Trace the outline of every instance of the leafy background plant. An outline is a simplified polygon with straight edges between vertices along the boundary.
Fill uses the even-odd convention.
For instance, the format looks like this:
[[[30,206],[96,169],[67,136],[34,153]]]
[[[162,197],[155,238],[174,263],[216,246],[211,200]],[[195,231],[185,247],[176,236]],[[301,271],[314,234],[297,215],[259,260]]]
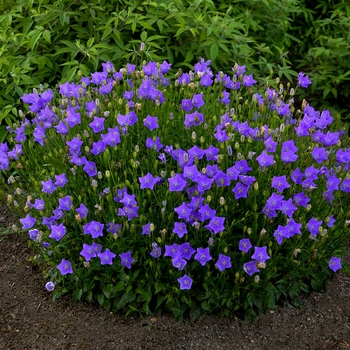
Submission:
[[[23,93],[41,84],[53,87],[59,82],[71,80],[79,70],[85,75],[97,69],[102,62],[113,61],[119,68],[129,62],[137,62],[140,58],[138,52],[141,42],[146,42],[145,59],[158,60],[166,59],[178,68],[188,67],[202,57],[212,60],[212,66],[216,69],[228,70],[237,62],[246,66],[249,72],[261,77],[271,70],[284,80],[291,81],[300,69],[309,74],[315,83],[311,95],[300,95],[312,100],[318,108],[325,106],[339,112],[344,118],[349,112],[348,98],[349,94],[348,82],[349,76],[348,58],[349,54],[349,6],[346,1],[318,1],[316,8],[312,1],[286,0],[282,1],[238,0],[232,2],[203,0],[189,1],[184,0],[170,1],[113,0],[109,1],[51,0],[4,0],[0,5],[0,35],[1,41],[0,54],[0,93],[2,97],[0,104],[0,140],[6,138],[6,125],[11,125],[18,117],[20,103],[19,98]]]

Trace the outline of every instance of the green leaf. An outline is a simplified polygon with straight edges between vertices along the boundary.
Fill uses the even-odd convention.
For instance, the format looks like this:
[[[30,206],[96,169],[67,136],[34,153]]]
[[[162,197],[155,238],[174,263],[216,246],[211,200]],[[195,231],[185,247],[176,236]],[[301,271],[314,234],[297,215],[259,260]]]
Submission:
[[[144,43],[146,41],[147,37],[147,32],[143,31],[140,36],[141,39]]]
[[[135,300],[136,297],[135,294],[127,293],[125,293],[122,297],[117,305],[118,310],[127,304]]]
[[[321,280],[312,279],[311,281],[311,285],[312,287],[316,292],[320,292],[323,288],[323,281]]]
[[[94,37],[91,37],[87,42],[87,47],[90,48],[91,48],[94,42]]]
[[[34,50],[34,49],[39,39],[43,33],[43,31],[41,30],[35,30],[30,33],[31,34],[32,32],[32,35],[30,39],[29,47],[30,47],[33,52]]]
[[[72,297],[73,302],[80,301],[82,296],[82,289],[76,289],[73,294]]]
[[[45,31],[44,29],[43,35],[44,39],[49,43],[51,44],[51,33],[50,31],[46,29]]]
[[[210,58],[212,62],[217,58],[218,54],[218,45],[217,43],[213,43],[210,48]]]

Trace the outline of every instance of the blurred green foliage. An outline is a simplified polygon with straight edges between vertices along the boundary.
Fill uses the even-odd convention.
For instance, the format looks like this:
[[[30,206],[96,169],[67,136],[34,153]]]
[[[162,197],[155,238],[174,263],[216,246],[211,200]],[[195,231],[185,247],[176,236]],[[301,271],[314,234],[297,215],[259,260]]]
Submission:
[[[100,68],[102,62],[111,60],[118,69],[127,62],[139,63],[141,42],[145,43],[144,57],[148,60],[167,60],[179,68],[191,67],[201,57],[212,60],[213,69],[229,71],[236,62],[247,67],[247,73],[267,77],[271,70],[285,81],[292,81],[299,69],[309,74],[314,83],[312,90],[318,100],[325,100],[324,105],[332,105],[334,98],[344,102],[343,112],[349,112],[350,106],[346,105],[350,90],[348,82],[350,74],[349,62],[350,32],[350,6],[344,1],[321,0],[316,7],[312,1],[282,0],[236,0],[228,2],[223,0],[214,1],[208,0],[156,0],[152,1],[136,0],[3,0],[0,6],[0,98],[0,143],[6,137],[6,125],[10,125],[17,118],[21,94],[41,85],[54,87],[57,83],[73,79],[79,70],[85,75]]]

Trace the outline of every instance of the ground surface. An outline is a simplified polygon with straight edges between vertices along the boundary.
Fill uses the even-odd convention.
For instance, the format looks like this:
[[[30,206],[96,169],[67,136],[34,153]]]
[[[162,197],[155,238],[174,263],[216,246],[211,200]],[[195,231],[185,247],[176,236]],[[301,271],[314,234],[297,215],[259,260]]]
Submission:
[[[49,293],[45,290],[42,275],[39,269],[28,262],[31,252],[24,241],[18,235],[8,234],[2,229],[0,235],[0,349],[8,350],[41,349],[49,350],[88,349],[94,350],[125,349],[221,349],[288,350],[350,349],[350,278],[343,271],[338,271],[323,293],[312,293],[304,299],[304,309],[279,309],[260,317],[251,325],[233,318],[221,318],[217,315],[203,316],[195,323],[185,320],[182,324],[169,315],[158,315],[151,317],[122,319],[108,313],[99,307],[83,303],[72,303],[69,296],[62,297],[53,302]],[[0,227],[5,228],[16,221],[0,204]],[[344,259],[350,264],[350,254]]]

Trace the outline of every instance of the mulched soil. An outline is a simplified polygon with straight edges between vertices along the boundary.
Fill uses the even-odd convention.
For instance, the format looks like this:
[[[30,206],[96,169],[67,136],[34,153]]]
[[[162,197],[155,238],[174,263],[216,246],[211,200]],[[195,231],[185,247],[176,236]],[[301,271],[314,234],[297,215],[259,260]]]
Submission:
[[[97,306],[84,303],[72,303],[69,296],[64,296],[53,302],[50,293],[45,290],[41,270],[27,261],[32,253],[23,239],[17,234],[5,234],[2,229],[0,236],[0,349],[46,349],[89,349],[94,350],[125,349],[223,349],[286,350],[350,349],[350,277],[342,271],[338,271],[322,293],[312,293],[304,298],[304,307],[299,309],[293,308],[281,308],[270,312],[257,318],[253,324],[248,324],[233,317],[222,318],[218,315],[204,315],[196,322],[185,319],[182,324],[170,315],[155,315],[141,318],[133,317],[124,318],[110,314]],[[0,204],[0,227],[6,228],[17,220]],[[344,260],[350,264],[350,249]]]

